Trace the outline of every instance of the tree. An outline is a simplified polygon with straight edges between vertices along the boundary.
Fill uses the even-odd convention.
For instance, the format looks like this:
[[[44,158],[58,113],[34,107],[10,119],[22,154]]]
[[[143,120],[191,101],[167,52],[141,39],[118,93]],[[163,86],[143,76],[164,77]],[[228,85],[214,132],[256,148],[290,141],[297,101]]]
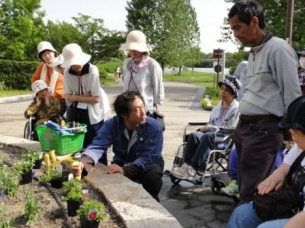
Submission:
[[[191,5],[189,0],[131,0],[127,2],[127,18],[126,25],[129,31],[136,29],[143,31],[147,37],[147,41],[152,50],[151,55],[160,63],[163,69],[167,65],[171,65],[182,66],[187,60],[188,64],[198,62],[199,60],[199,46],[200,40],[199,27],[197,21],[197,17],[194,9]]]
[[[115,31],[111,31],[105,28],[103,24],[103,19],[93,18],[87,15],[84,15],[79,13],[79,17],[72,17],[76,23],[76,27],[80,33],[78,41],[79,44],[83,49],[85,51],[92,56],[91,61],[94,63],[101,61],[109,60],[112,58],[117,58],[122,56],[122,53],[118,51],[120,46],[124,41],[125,33]]]
[[[263,7],[265,11],[265,18],[268,30],[272,32],[273,35],[280,37],[284,39],[285,37],[286,16],[287,0],[265,0],[260,2]],[[294,14],[293,25],[292,46],[297,50],[304,49],[305,45],[305,30],[303,29],[303,25],[304,19],[303,15],[305,8],[305,1],[295,1]],[[232,40],[232,33],[230,30],[228,20],[229,19],[225,18],[224,23],[222,35],[223,35],[223,41]],[[239,0],[223,0],[226,2],[231,3],[235,3]]]
[[[44,24],[42,19],[44,15],[44,11],[40,11],[40,0],[0,0],[0,48],[1,52],[0,54],[0,58],[16,60],[23,60],[31,58],[33,56],[33,52],[36,48],[36,43],[43,33],[44,28]]]

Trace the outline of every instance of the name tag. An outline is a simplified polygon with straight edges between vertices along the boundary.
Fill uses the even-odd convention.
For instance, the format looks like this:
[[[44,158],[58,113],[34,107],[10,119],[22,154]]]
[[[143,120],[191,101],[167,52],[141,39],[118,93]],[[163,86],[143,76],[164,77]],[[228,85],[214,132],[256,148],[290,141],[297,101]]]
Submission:
[[[81,109],[85,109],[83,110],[87,109],[88,105],[87,103],[79,102],[78,103],[77,108]]]

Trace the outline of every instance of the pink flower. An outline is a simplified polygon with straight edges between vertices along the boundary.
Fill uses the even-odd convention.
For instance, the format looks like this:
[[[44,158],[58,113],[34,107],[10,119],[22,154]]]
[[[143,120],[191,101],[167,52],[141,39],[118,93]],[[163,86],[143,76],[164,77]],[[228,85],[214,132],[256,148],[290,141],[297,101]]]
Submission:
[[[97,209],[91,209],[88,214],[88,220],[92,221],[90,220],[96,220],[98,216],[98,212]]]

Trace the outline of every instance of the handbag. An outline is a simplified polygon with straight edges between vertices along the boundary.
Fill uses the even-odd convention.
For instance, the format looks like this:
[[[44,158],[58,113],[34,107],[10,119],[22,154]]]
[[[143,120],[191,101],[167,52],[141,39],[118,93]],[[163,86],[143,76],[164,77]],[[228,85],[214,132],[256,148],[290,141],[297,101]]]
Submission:
[[[253,205],[256,212],[259,218],[263,221],[274,220],[276,219],[289,218],[301,211],[302,211],[304,206],[303,189],[305,182],[305,176],[303,168],[301,165],[301,163],[305,155],[305,150],[297,157],[290,168],[283,187],[278,190],[274,190],[268,193],[263,195],[255,193],[253,199]]]
[[[165,131],[165,126],[164,115],[160,114],[157,108],[157,104],[156,107],[155,105],[156,109],[151,109],[147,110],[146,115],[147,116],[154,118],[161,126],[163,131]],[[139,91],[133,79],[133,73],[132,75],[133,70],[131,66],[130,68],[130,72],[131,74],[130,79],[128,85],[128,89],[129,89],[131,82],[131,80],[134,84],[134,85],[138,92],[139,92]]]
[[[156,119],[161,126],[163,131],[165,130],[165,128],[164,115],[161,114],[157,111],[159,110],[151,109],[147,111],[146,114],[146,115],[155,119]]]

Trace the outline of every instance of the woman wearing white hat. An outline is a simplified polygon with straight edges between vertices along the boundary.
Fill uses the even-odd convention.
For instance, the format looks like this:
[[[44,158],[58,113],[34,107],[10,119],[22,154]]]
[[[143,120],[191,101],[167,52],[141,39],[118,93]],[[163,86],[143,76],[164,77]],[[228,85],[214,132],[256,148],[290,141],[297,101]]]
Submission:
[[[107,113],[110,109],[108,98],[106,94],[100,85],[99,72],[97,67],[89,62],[91,58],[91,55],[84,53],[79,45],[74,43],[72,43],[65,46],[62,52],[64,59],[62,66],[65,68],[64,75],[64,90],[68,108],[67,120],[83,123],[87,125],[87,132],[85,135],[84,148],[88,146],[96,135],[98,130],[103,124]],[[104,160],[103,163],[108,162]]]
[[[61,105],[60,100],[55,98],[51,96],[50,92],[50,88],[47,85],[43,80],[38,80],[32,83],[32,89],[34,93],[34,99],[33,101],[28,107],[24,113],[25,118],[29,118],[31,116],[35,116],[35,121],[34,125],[35,127],[39,125],[44,123],[46,121],[50,120],[59,124],[60,118],[59,116],[61,112]],[[34,131],[33,140],[38,141],[38,139],[36,131]]]
[[[146,110],[153,109],[154,105],[161,104],[164,98],[164,88],[162,80],[163,74],[162,70],[159,63],[154,59],[148,56],[149,51],[146,42],[146,37],[141,31],[135,30],[129,33],[127,37],[126,42],[120,49],[128,52],[131,57],[125,60],[123,66],[123,76],[124,86],[123,91],[131,90],[134,91],[139,91],[145,100]]]
[[[62,71],[60,66],[63,61],[62,55],[58,55],[57,50],[53,47],[51,43],[47,41],[41,41],[37,46],[37,50],[38,52],[37,57],[43,61],[38,67],[35,72],[31,79],[31,84],[38,80],[44,81],[49,86],[51,93],[53,97],[61,100],[62,110],[64,113],[65,109],[65,104],[63,88],[63,76]]]

